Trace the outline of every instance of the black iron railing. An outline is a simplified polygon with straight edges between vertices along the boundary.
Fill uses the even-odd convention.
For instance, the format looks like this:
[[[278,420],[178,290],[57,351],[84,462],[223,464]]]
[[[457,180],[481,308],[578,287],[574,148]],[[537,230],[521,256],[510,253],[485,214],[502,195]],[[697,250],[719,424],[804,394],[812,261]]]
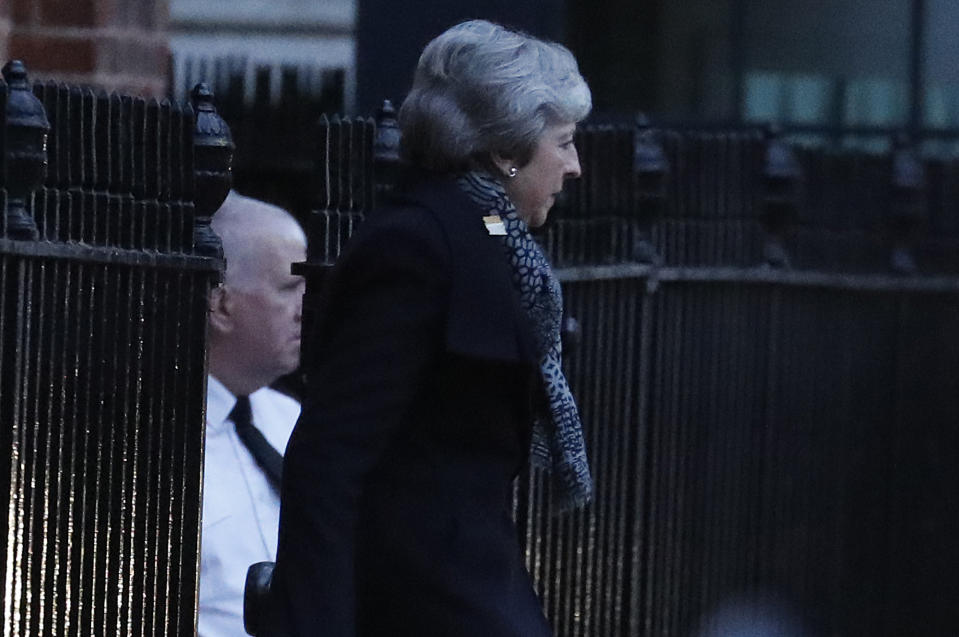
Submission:
[[[586,125],[577,136],[584,176],[571,184],[540,237],[564,285],[568,317],[566,368],[582,409],[596,484],[596,500],[584,512],[555,517],[540,476],[525,476],[516,487],[516,515],[532,572],[558,636],[683,635],[720,628],[733,608],[763,619],[778,614],[814,634],[947,634],[959,621],[955,605],[959,511],[953,506],[959,475],[946,450],[957,448],[959,333],[953,327],[959,317],[959,159],[919,159],[903,144],[887,155],[793,148],[762,129],[717,130],[657,129],[641,125]],[[348,203],[343,179],[326,179],[312,221],[306,305],[316,308],[320,275],[370,204]],[[368,185],[369,155],[341,154],[342,144],[327,144],[317,164],[330,175],[346,170]],[[327,138],[355,135],[355,123],[333,118]]]
[[[0,146],[4,164],[0,184],[3,219],[0,238],[0,535],[3,539],[1,621],[6,635],[194,635],[195,627],[205,384],[206,296],[223,267],[216,238],[202,222],[220,205],[229,187],[231,143],[200,88],[192,105],[141,99],[55,84],[30,85],[19,62],[6,65],[0,91]]]
[[[316,190],[312,180],[317,149],[314,133],[319,114],[343,111],[346,98],[346,69],[322,65],[322,60],[309,64],[295,62],[270,64],[243,56],[180,55],[173,61],[177,71],[170,80],[176,94],[187,93],[198,81],[208,82],[217,99],[217,110],[230,127],[237,145],[234,167],[236,187],[240,192],[276,203],[300,216],[311,208],[310,192]]]

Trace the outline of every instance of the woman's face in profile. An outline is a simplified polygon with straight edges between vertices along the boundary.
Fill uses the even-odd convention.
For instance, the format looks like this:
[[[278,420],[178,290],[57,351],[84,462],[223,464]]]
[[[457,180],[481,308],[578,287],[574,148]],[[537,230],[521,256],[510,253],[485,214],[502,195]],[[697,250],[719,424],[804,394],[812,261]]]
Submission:
[[[580,177],[581,171],[577,151],[573,141],[576,123],[548,125],[535,145],[531,160],[524,166],[520,167],[514,177],[505,179],[505,188],[520,217],[531,227],[538,227],[544,224],[549,212],[566,179]],[[509,164],[503,163],[504,174],[508,174]]]

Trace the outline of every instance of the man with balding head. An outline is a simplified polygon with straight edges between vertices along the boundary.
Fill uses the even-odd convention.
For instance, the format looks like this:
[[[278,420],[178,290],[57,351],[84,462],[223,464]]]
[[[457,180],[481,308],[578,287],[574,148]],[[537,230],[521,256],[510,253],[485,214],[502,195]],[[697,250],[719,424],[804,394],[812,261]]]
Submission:
[[[244,636],[242,613],[245,575],[251,563],[275,560],[280,500],[279,485],[283,451],[300,411],[298,402],[268,387],[279,377],[294,370],[299,362],[303,279],[290,273],[292,263],[306,260],[306,237],[294,217],[280,208],[231,192],[213,219],[212,227],[222,240],[226,266],[222,285],[211,292],[209,316],[209,361],[198,628],[199,637]]]

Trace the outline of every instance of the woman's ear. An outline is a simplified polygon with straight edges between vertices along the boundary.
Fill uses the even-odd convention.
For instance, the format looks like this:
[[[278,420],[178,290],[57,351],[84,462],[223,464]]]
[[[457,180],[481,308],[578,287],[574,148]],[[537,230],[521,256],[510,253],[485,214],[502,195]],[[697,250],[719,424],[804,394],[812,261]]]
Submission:
[[[515,175],[517,167],[514,159],[494,152],[490,154],[492,161],[503,178],[509,178]]]
[[[209,297],[209,322],[212,329],[217,332],[221,333],[230,332],[232,325],[229,292],[222,283],[211,290]]]

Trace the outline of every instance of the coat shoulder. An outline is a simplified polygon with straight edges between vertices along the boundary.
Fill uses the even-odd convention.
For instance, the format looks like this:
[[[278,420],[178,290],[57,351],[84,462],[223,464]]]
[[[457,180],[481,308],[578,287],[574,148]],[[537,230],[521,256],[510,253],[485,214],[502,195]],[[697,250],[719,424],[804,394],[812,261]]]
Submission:
[[[420,185],[396,196],[394,206],[383,211],[385,215],[408,213],[419,215],[420,223],[426,223],[424,215],[428,215],[440,230],[449,253],[450,300],[446,334],[446,347],[452,353],[479,358],[530,363],[534,362],[528,320],[519,303],[518,295],[515,291],[502,237],[490,235],[483,221],[484,212],[451,180],[437,180]]]

